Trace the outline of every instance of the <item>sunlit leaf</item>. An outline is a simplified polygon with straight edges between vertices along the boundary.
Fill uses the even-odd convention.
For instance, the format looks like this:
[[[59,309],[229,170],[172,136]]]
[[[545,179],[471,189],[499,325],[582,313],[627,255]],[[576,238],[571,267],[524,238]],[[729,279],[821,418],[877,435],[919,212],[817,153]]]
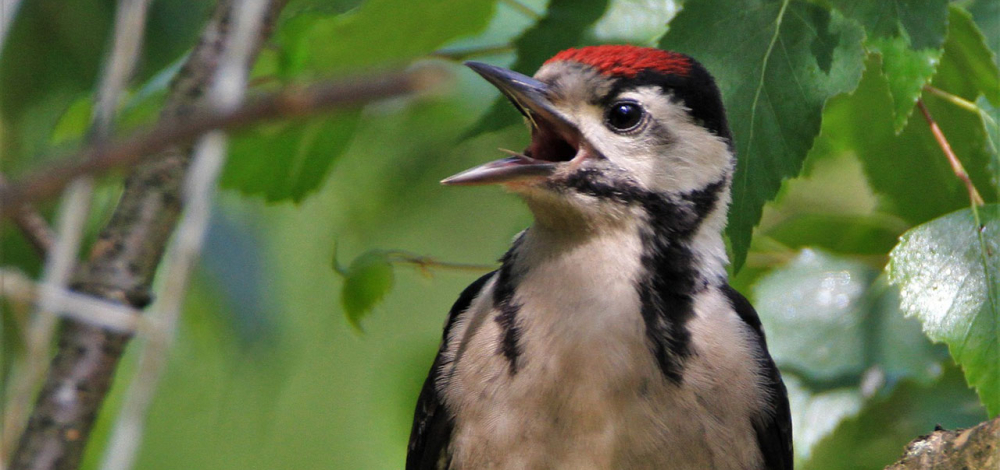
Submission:
[[[533,26],[524,32],[514,43],[517,54],[517,58],[511,69],[527,75],[532,75],[548,59],[563,49],[583,45],[584,36],[589,27],[600,18],[608,7],[608,0],[551,0],[546,15]],[[482,133],[491,132],[521,122],[521,116],[506,99],[497,99],[486,113],[466,132],[466,136],[474,136]]]
[[[671,23],[669,31],[660,44],[664,48],[692,54],[715,76],[724,98],[735,139],[738,162],[733,184],[728,230],[732,245],[734,266],[737,270],[743,265],[753,228],[759,221],[764,203],[774,198],[783,179],[797,175],[819,129],[822,108],[829,97],[854,89],[861,75],[864,54],[861,45],[863,32],[857,24],[814,4],[798,1],[747,0],[736,2],[725,0],[708,0],[688,3]]]
[[[1000,414],[1000,204],[978,208],[982,226],[978,227],[970,209],[958,211],[917,227],[906,233],[890,255],[891,260],[887,268],[892,282],[900,288],[902,310],[922,321],[924,330],[931,339],[947,344],[952,355],[965,371],[967,381],[977,389],[981,399],[992,415]]]
[[[344,282],[341,293],[341,304],[344,309],[349,324],[360,331],[361,327],[360,322],[388,293],[392,288],[394,281],[394,274],[392,265],[384,252],[371,251],[363,254],[354,259],[344,273]]]

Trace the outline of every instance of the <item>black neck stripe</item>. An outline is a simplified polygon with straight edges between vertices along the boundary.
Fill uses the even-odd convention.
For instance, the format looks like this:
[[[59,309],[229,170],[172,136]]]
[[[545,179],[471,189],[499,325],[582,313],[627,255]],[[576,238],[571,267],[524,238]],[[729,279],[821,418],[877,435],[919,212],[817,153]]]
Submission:
[[[516,282],[513,272],[514,259],[523,237],[522,234],[514,243],[501,260],[502,265],[497,275],[497,279],[493,293],[493,299],[494,307],[501,312],[494,317],[501,330],[501,339],[498,345],[497,354],[501,354],[508,360],[510,374],[514,375],[518,372],[519,360],[522,350],[520,343],[521,332],[518,320],[519,304],[515,302],[513,298],[516,287]]]

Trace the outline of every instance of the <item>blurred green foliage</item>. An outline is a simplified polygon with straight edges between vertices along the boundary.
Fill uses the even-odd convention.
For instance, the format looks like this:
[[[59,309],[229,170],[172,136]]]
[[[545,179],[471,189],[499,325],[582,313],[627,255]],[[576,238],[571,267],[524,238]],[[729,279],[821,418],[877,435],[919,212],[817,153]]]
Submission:
[[[165,379],[150,414],[137,469],[401,468],[416,396],[436,350],[444,317],[456,295],[479,274],[432,269],[430,280],[408,266],[392,265],[384,250],[399,249],[451,261],[486,264],[498,258],[531,217],[518,201],[494,188],[440,188],[438,180],[528,142],[514,112],[489,85],[459,64],[464,59],[483,60],[529,73],[559,49],[609,41],[656,44],[690,53],[716,74],[728,108],[740,156],[729,234],[738,270],[732,283],[754,300],[791,394],[798,463],[808,469],[876,468],[895,460],[906,441],[940,426],[968,426],[988,416],[974,390],[998,413],[998,302],[996,205],[981,209],[982,232],[968,214],[969,199],[920,116],[911,116],[917,98],[924,98],[986,202],[996,202],[998,190],[998,1],[914,1],[688,0],[683,4],[649,0],[525,1],[292,0],[253,74],[258,90],[391,65],[432,61],[453,71],[454,82],[435,96],[390,101],[306,121],[267,124],[234,136],[217,212]],[[78,142],[86,129],[93,88],[113,15],[112,0],[24,1],[0,57],[0,166],[12,178]],[[170,79],[193,42],[212,1],[162,0],[153,3],[141,67],[122,106],[121,130],[153,122]],[[85,468],[96,468],[135,363],[134,350],[125,358],[88,450]],[[15,229],[0,225],[0,262],[35,275],[40,262]],[[7,379],[26,310],[4,303],[1,371]],[[88,230],[92,239],[118,194],[118,181],[102,179]],[[949,290],[977,307],[966,311],[938,309],[915,293]],[[985,274],[980,285],[942,274],[946,269],[974,271],[978,260]],[[955,325],[967,325],[978,343],[956,352]],[[970,110],[923,89],[927,83],[978,107]],[[330,267],[336,239],[344,261],[343,277]],[[931,340],[947,342],[959,364]],[[883,273],[892,251],[891,286]]]

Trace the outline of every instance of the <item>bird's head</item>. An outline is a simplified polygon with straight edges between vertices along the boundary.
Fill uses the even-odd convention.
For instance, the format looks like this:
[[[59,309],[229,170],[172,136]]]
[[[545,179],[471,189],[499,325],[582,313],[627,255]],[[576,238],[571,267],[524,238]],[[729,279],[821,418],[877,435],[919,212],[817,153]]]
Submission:
[[[501,184],[525,198],[539,223],[553,225],[608,225],[648,213],[653,204],[696,205],[699,199],[711,198],[710,212],[725,211],[729,196],[728,189],[734,162],[731,139],[720,94],[711,76],[701,65],[686,55],[651,48],[607,45],[564,50],[547,61],[533,77],[474,61],[466,64],[499,89],[524,116],[531,130],[531,143],[522,151],[444,179],[443,184],[460,185]],[[690,222],[697,225],[709,214],[691,214],[700,220]]]

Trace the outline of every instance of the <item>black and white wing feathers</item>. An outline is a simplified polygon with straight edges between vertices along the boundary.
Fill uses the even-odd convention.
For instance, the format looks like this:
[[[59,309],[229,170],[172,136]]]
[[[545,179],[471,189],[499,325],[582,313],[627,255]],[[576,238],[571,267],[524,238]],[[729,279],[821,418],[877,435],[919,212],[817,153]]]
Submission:
[[[408,449],[405,470],[447,470],[449,463],[448,449],[454,424],[453,417],[444,404],[439,390],[442,385],[442,375],[446,365],[442,357],[442,353],[446,347],[450,331],[457,317],[468,309],[472,301],[480,292],[485,284],[495,274],[495,270],[479,278],[463,291],[451,309],[446,324],[441,345],[418,399]]]
[[[793,470],[792,424],[786,389],[774,361],[766,351],[766,339],[757,313],[749,301],[729,285],[724,285],[723,291],[737,313],[758,335],[765,353],[761,359],[762,377],[769,396],[772,408],[770,413],[763,413],[754,420],[753,425],[757,435],[757,441],[763,457],[765,470]]]

